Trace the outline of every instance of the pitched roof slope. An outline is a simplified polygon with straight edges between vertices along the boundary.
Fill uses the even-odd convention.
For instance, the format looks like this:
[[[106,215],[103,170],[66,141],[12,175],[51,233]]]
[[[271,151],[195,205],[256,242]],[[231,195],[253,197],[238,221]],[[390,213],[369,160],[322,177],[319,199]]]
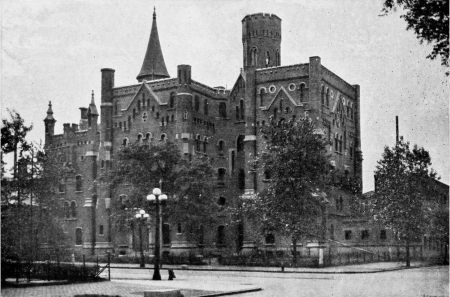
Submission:
[[[161,49],[157,27],[156,18],[156,13],[154,10],[153,16],[153,20],[151,32],[147,49],[146,53],[141,70],[136,79],[140,82],[144,80],[152,80],[165,78],[169,78],[170,76],[167,71],[163,56]]]

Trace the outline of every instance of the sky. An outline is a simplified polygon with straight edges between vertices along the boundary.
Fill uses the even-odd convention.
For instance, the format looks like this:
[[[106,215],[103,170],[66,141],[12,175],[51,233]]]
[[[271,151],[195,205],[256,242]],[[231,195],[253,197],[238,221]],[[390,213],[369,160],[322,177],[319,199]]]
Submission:
[[[343,0],[311,1],[289,0],[255,1],[209,1],[203,0],[167,1],[131,0],[123,1],[1,0],[1,106],[2,118],[8,118],[7,109],[13,109],[20,113],[28,125],[33,122],[34,128],[29,134],[29,139],[38,142],[44,139],[44,122],[49,101],[52,101],[57,134],[62,133],[62,123],[78,123],[80,115],[79,107],[87,107],[94,90],[97,106],[100,106],[101,68],[115,68],[115,86],[123,86],[137,83],[136,77],[142,65],[151,28],[153,7],[156,7],[159,36],[164,57],[169,74],[175,77],[177,65],[188,64],[192,66],[192,79],[212,87],[221,86],[232,87],[238,76],[243,62],[242,56],[241,21],[245,15],[262,12],[275,14],[282,19],[281,65],[308,63],[310,56],[320,56],[323,65],[351,84],[359,84],[361,89],[361,135],[363,158],[363,192],[373,190],[373,175],[386,145],[392,147],[395,143],[395,116],[399,116],[399,132],[406,140],[430,151],[433,167],[441,177],[442,182],[449,184],[449,82],[439,60],[425,59],[432,49],[431,45],[421,44],[412,31],[406,31],[406,23],[400,17],[402,10],[381,17],[382,0],[351,1]]]

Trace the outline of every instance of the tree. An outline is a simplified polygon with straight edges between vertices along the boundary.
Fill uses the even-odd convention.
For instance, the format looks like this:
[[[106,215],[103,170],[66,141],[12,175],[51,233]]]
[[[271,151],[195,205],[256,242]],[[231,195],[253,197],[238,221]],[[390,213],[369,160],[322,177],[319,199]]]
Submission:
[[[376,189],[374,194],[370,198],[371,209],[375,220],[380,222],[390,229],[397,233],[406,243],[406,265],[410,267],[410,261],[409,246],[411,242],[420,238],[429,225],[435,209],[430,208],[428,203],[435,194],[434,185],[433,181],[436,177],[436,172],[430,168],[431,160],[429,153],[423,148],[419,148],[416,144],[411,151],[410,145],[401,138],[398,142],[395,147],[390,148],[386,146],[384,150],[383,157],[378,163],[375,173],[376,181]]]
[[[262,136],[266,139],[266,149],[262,154],[256,157],[255,163],[265,176],[265,179],[269,181],[266,190],[258,194],[255,199],[249,199],[244,202],[243,211],[261,224],[263,233],[269,233],[275,231],[291,236],[293,245],[294,264],[297,260],[296,245],[298,240],[307,235],[315,235],[324,230],[323,222],[321,218],[325,209],[325,199],[323,193],[326,186],[325,178],[329,168],[329,160],[326,153],[326,142],[320,134],[316,132],[314,123],[308,118],[303,118],[297,121],[284,121],[277,123],[273,121],[268,126],[261,129]]]
[[[153,207],[146,204],[146,196],[151,193],[153,188],[159,187],[159,181],[162,181],[162,190],[169,198],[163,210],[163,218],[175,224],[181,223],[191,228],[198,227],[203,224],[210,224],[215,221],[215,215],[218,209],[213,193],[214,185],[212,179],[214,174],[210,160],[206,157],[194,157],[192,161],[184,160],[176,143],[167,141],[150,145],[133,145],[125,148],[118,153],[117,161],[113,169],[100,177],[101,182],[109,182],[114,189],[122,188],[127,195],[127,201],[118,201],[113,203],[115,224],[122,229],[127,221],[128,214],[124,209],[143,208]]]
[[[448,68],[449,48],[449,0],[385,0],[382,11],[382,16],[386,15],[400,6],[406,13],[401,16],[407,23],[407,30],[413,29],[421,44],[425,41],[425,42],[433,44],[433,51],[426,57],[432,60],[439,56],[441,57],[441,64]],[[448,70],[445,74],[449,75]]]

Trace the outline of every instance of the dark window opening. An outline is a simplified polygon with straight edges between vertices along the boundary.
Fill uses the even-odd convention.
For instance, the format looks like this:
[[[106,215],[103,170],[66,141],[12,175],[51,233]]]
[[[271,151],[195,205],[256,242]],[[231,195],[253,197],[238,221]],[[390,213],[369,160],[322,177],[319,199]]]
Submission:
[[[265,238],[265,244],[275,244],[275,238],[274,234],[270,233],[266,235]]]
[[[387,235],[386,230],[381,230],[380,233],[380,240],[385,240],[387,239]]]
[[[72,201],[70,207],[71,213],[71,217],[76,218],[77,216],[77,209],[76,202],[74,201]]]
[[[237,139],[237,152],[240,152],[244,150],[244,142],[245,136],[243,135],[239,135]]]
[[[352,231],[350,230],[345,230],[345,240],[351,240],[352,238]]]
[[[239,189],[245,189],[245,170],[241,168],[240,170],[239,168]]]
[[[219,115],[221,118],[225,118],[227,117],[226,104],[227,103],[222,102],[220,103],[219,104]]]
[[[226,204],[226,198],[224,197],[220,197],[218,200],[218,205],[223,206]]]
[[[78,192],[82,191],[82,177],[80,176],[76,176],[76,191]]]
[[[99,227],[99,235],[104,235],[104,227],[105,226],[101,225]]]
[[[76,239],[75,241],[77,242],[74,244],[78,245],[82,245],[82,230],[81,228],[77,228],[75,233]]]
[[[364,240],[368,240],[369,238],[369,230],[362,230],[361,233],[361,239]]]
[[[225,243],[225,227],[223,225],[219,225],[217,231],[217,244],[220,245],[224,245]]]

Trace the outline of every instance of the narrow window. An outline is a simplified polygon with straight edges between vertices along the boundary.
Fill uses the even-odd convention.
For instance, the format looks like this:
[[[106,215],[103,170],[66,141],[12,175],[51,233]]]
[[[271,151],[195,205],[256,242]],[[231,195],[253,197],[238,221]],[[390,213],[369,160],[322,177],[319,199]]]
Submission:
[[[59,191],[60,193],[64,193],[65,191],[65,183],[64,179],[61,179],[59,183]]]
[[[131,116],[128,116],[128,129],[131,129]]]
[[[138,134],[137,141],[139,145],[141,145],[143,140],[143,135],[142,134]]]
[[[225,227],[223,225],[219,225],[217,231],[217,244],[220,245],[224,245],[225,243]]]
[[[200,135],[197,135],[196,140],[196,151],[198,151],[199,153],[200,149],[200,145],[201,147],[200,140],[201,139]]]
[[[326,106],[328,106],[329,108],[329,104],[330,94],[329,89],[327,89],[326,92]]]
[[[101,160],[101,169],[104,169],[105,164],[104,160]]]
[[[300,84],[300,99],[303,103],[304,100],[305,86],[304,84]]]
[[[82,230],[81,228],[77,228],[75,233],[76,241],[75,239],[76,243],[74,244],[78,245],[82,245]]]
[[[78,175],[77,177],[76,175],[76,190],[77,192],[81,192],[82,190],[82,177]]]
[[[208,115],[208,101],[206,98],[204,101],[204,114],[207,115]]]
[[[70,207],[71,213],[71,217],[76,218],[77,216],[77,209],[76,202],[74,201],[72,201]]]
[[[265,244],[270,245],[275,244],[275,238],[274,234],[270,233],[268,234],[266,234],[265,239]]]
[[[245,170],[241,168],[240,170],[239,168],[239,189],[243,190],[244,188],[245,190]]]
[[[234,149],[231,153],[231,171],[234,172],[235,170],[235,153]]]
[[[223,168],[219,168],[218,171],[218,183],[223,185],[224,183],[225,174],[226,170]]]
[[[266,67],[269,67],[270,63],[270,55],[269,51],[266,51],[266,55],[265,64]]]
[[[364,240],[368,240],[369,238],[369,230],[361,230],[361,239]]]
[[[99,225],[99,235],[104,235],[104,226],[103,225]]]
[[[325,105],[325,86],[322,86],[321,91],[321,104],[324,105]]]
[[[386,230],[381,230],[380,233],[380,240],[386,240],[387,238]]]
[[[177,225],[177,233],[181,234],[182,232],[182,225],[183,224],[179,223]]]
[[[173,91],[170,95],[169,109],[170,108],[174,108],[175,104],[175,95]]]
[[[237,139],[237,152],[240,152],[244,150],[244,142],[245,136],[243,135],[239,135]]]
[[[274,109],[273,120],[276,121],[277,119],[278,109],[276,108]]]
[[[200,101],[198,96],[196,95],[194,98],[194,108],[196,112],[198,112],[200,108]]]
[[[203,152],[206,153],[207,151],[207,147],[208,141],[207,143],[207,138],[206,135],[203,139]]]
[[[161,141],[165,141],[166,137],[166,134],[161,134],[160,139]]]
[[[219,115],[221,118],[225,118],[227,117],[226,104],[227,103],[222,102],[220,103],[219,104]]]
[[[352,238],[352,231],[350,230],[345,230],[345,240],[351,240]]]
[[[261,88],[260,91],[260,105],[263,106],[264,106],[264,100],[265,94],[266,92],[264,88]]]
[[[244,107],[244,100],[240,100],[240,119],[243,120],[244,120],[244,116],[245,112]]]
[[[65,218],[70,218],[70,205],[68,201],[65,201],[64,204],[64,214]]]

